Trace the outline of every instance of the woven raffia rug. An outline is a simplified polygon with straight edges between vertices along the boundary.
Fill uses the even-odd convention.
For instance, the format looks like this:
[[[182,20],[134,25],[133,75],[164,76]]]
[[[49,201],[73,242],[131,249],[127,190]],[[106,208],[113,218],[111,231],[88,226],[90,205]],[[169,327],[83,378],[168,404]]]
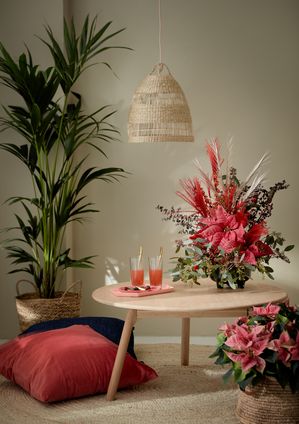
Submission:
[[[239,422],[234,414],[237,396],[237,390],[234,384],[223,384],[222,379],[223,369],[213,364],[213,360],[208,357],[214,348],[202,346],[190,346],[190,365],[186,367],[180,367],[180,346],[176,344],[158,344],[153,345],[138,345],[135,350],[139,360],[142,360],[155,369],[159,375],[157,379],[129,390],[123,390],[117,394],[117,401],[107,402],[104,395],[98,395],[80,399],[53,404],[44,404],[35,400],[17,386],[0,377],[0,423],[35,424],[57,423],[74,424],[179,424],[235,424]]]

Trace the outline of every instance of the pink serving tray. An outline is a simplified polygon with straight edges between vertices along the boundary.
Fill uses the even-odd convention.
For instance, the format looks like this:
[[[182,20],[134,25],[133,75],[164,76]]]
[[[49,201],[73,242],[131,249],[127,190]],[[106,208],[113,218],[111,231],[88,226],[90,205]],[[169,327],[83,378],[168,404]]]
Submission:
[[[161,288],[151,288],[148,290],[143,291],[139,291],[125,290],[125,286],[120,287],[112,289],[112,293],[116,296],[135,297],[139,297],[155,295],[166,293],[168,293],[174,291],[174,287],[167,285]]]

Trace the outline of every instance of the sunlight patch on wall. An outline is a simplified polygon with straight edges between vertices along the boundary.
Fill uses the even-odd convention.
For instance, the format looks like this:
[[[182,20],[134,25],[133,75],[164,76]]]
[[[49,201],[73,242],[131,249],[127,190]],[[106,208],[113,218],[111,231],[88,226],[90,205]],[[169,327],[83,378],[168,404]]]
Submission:
[[[106,268],[105,277],[105,285],[109,285],[116,284],[119,282],[119,274],[120,268],[118,262],[118,260],[114,258],[106,258],[105,263],[105,270]]]

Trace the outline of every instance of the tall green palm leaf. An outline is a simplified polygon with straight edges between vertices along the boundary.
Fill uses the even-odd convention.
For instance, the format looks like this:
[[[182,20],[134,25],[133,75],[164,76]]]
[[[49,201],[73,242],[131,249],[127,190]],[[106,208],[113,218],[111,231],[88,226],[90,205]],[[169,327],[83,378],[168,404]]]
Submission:
[[[50,27],[46,27],[47,39],[41,39],[48,47],[54,62],[54,66],[42,70],[34,63],[29,49],[15,61],[0,42],[0,82],[18,94],[21,100],[21,105],[4,107],[4,116],[0,118],[0,131],[12,129],[23,137],[24,142],[20,144],[10,142],[0,143],[0,148],[14,156],[26,166],[32,178],[34,193],[32,198],[17,196],[7,199],[10,204],[20,203],[24,210],[24,218],[16,214],[17,226],[6,229],[13,232],[17,229],[21,235],[7,239],[4,244],[14,267],[11,273],[25,272],[31,275],[42,297],[53,297],[57,288],[58,273],[69,267],[92,267],[91,256],[75,259],[71,258],[70,248],[64,248],[63,244],[66,227],[73,221],[82,222],[87,214],[97,211],[82,192],[94,180],[115,181],[125,174],[124,170],[118,167],[92,168],[86,166],[86,157],[78,161],[75,154],[83,145],[88,145],[102,155],[106,156],[101,143],[117,140],[118,130],[108,122],[114,111],[110,111],[107,105],[88,115],[82,109],[81,96],[72,89],[86,68],[93,65],[92,60],[106,50],[128,47],[109,45],[109,41],[125,29],[109,33],[111,21],[99,29],[96,28],[96,18],[90,21],[88,16],[78,34],[73,21],[68,25],[64,21],[64,49],[59,45]],[[57,99],[59,86],[64,94],[64,99]],[[105,62],[101,62],[106,66],[111,67]]]

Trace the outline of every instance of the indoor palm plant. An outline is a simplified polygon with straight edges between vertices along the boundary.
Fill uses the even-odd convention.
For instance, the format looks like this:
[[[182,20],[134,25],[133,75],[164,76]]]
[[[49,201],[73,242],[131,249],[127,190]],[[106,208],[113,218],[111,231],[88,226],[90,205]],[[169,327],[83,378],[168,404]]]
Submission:
[[[75,28],[74,23],[64,23],[64,49],[60,47],[50,27],[46,27],[47,39],[40,39],[48,48],[53,59],[53,66],[43,70],[34,63],[29,49],[15,61],[1,43],[0,46],[0,82],[19,95],[20,101],[19,105],[4,107],[5,115],[0,119],[1,130],[10,129],[22,136],[22,143],[5,142],[0,145],[1,149],[16,157],[26,168],[32,180],[33,190],[32,197],[15,196],[7,200],[11,205],[20,204],[23,212],[16,214],[16,226],[6,229],[12,236],[5,240],[4,245],[13,266],[11,273],[24,272],[29,274],[40,298],[54,298],[57,294],[62,277],[67,267],[92,267],[91,256],[75,259],[71,257],[70,248],[63,243],[67,226],[74,221],[82,222],[86,214],[96,211],[84,194],[85,187],[95,180],[114,181],[124,173],[123,169],[112,167],[107,168],[87,167],[87,152],[79,149],[87,145],[100,154],[106,156],[102,148],[101,143],[115,140],[118,130],[109,123],[109,117],[114,113],[104,106],[90,114],[86,114],[83,109],[80,94],[74,91],[75,84],[84,71],[106,50],[123,47],[109,45],[109,40],[125,29],[110,33],[110,21],[98,30],[96,18],[90,21],[87,16],[79,34]],[[109,64],[102,62],[110,68]]]

